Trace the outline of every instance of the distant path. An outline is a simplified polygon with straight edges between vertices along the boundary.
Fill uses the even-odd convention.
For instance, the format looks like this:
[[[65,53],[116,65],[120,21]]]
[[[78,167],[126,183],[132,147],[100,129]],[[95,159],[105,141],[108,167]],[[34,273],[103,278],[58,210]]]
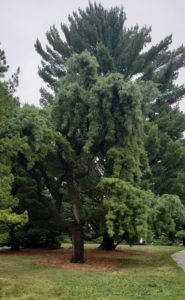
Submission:
[[[185,271],[185,250],[182,250],[182,251],[175,253],[171,256],[176,263]]]

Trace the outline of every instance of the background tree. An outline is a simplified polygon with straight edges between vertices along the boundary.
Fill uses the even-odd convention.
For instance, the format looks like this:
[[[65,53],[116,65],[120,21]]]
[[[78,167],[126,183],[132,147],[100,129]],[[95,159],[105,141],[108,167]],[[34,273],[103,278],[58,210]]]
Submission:
[[[18,197],[20,201],[19,206],[20,211],[27,209],[29,216],[29,222],[26,227],[18,232],[19,239],[23,246],[40,247],[60,247],[61,240],[60,233],[60,208],[57,212],[57,205],[60,206],[61,198],[58,190],[54,191],[52,183],[57,186],[57,171],[54,172],[52,180],[49,184],[50,190],[46,182],[48,183],[50,177],[47,173],[51,168],[51,161],[53,153],[55,150],[56,137],[53,128],[49,119],[49,115],[46,111],[42,111],[34,106],[25,105],[16,115],[13,121],[14,125],[10,129],[11,134],[24,141],[13,164],[13,172],[15,180],[14,179],[13,192],[14,196]],[[59,199],[56,199],[55,195],[59,195]]]
[[[27,213],[18,214],[16,210],[18,206],[18,200],[12,196],[12,187],[14,179],[12,172],[12,160],[17,154],[18,150],[20,147],[19,143],[22,142],[14,138],[11,134],[7,134],[14,115],[18,111],[18,106],[17,99],[11,94],[12,90],[8,89],[9,85],[5,81],[0,81],[0,222],[3,230],[5,231],[8,229],[10,237],[10,242],[12,250],[18,250],[19,244],[15,236],[15,232],[17,228],[23,226],[27,221]],[[6,60],[4,51],[0,50],[0,76],[2,79],[5,75],[5,73],[8,69],[8,66],[6,64]]]
[[[182,225],[184,225],[185,219],[185,208],[178,196],[170,194],[163,194],[160,198],[158,195],[156,199],[155,197],[152,202],[152,212],[151,216],[152,220],[152,231],[155,236],[155,238],[158,238],[163,235],[163,236],[167,236],[171,242],[174,242],[175,238],[175,234],[181,230],[182,230]]]

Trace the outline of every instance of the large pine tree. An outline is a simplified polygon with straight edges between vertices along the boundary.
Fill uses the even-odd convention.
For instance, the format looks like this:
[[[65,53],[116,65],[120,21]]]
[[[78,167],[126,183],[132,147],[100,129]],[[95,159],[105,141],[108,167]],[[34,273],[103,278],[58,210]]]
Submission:
[[[174,81],[178,76],[179,69],[184,66],[185,60],[185,48],[182,46],[174,50],[170,50],[172,42],[172,36],[170,35],[165,38],[159,44],[149,47],[151,40],[151,28],[144,27],[140,28],[136,26],[129,28],[125,27],[126,16],[123,8],[114,7],[109,10],[105,9],[101,4],[92,3],[84,10],[80,9],[68,17],[69,25],[61,24],[61,35],[54,25],[49,30],[46,35],[48,42],[45,50],[38,39],[35,45],[36,49],[42,58],[42,65],[39,70],[39,74],[52,90],[57,91],[57,80],[66,73],[65,61],[74,53],[80,53],[86,49],[95,56],[99,64],[98,74],[105,74],[111,72],[118,72],[130,79],[138,77],[142,80],[151,80],[157,83],[165,101],[171,104],[177,102],[185,94],[185,90],[183,86],[176,86]],[[42,89],[42,97],[41,102],[46,105],[52,102],[52,96]],[[64,38],[60,37],[64,34]]]
[[[86,49],[95,56],[99,65],[98,72],[102,77],[109,73],[120,72],[126,80],[136,80],[140,82],[143,95],[142,106],[143,113],[145,120],[145,138],[151,172],[150,179],[148,173],[142,172],[140,185],[144,188],[150,188],[156,193],[177,193],[183,200],[184,190],[184,169],[183,158],[184,146],[183,135],[185,120],[184,114],[179,111],[178,107],[173,107],[185,96],[185,90],[184,86],[178,86],[175,82],[178,76],[180,68],[184,66],[185,60],[185,49],[183,46],[171,51],[172,35],[168,36],[158,44],[150,47],[151,39],[151,28],[144,27],[140,28],[136,26],[129,28],[125,27],[126,16],[123,8],[115,7],[109,10],[105,9],[101,4],[92,3],[84,10],[80,9],[69,17],[69,25],[61,24],[61,32],[64,36],[64,40],[54,25],[47,33],[48,46],[44,49],[38,39],[35,46],[37,51],[42,56],[42,66],[39,70],[39,74],[52,90],[56,92],[58,88],[58,79],[66,74],[67,68],[65,62],[73,53],[80,53]],[[149,89],[142,82],[155,83],[160,93],[158,95],[154,88],[155,100],[147,94]],[[43,105],[48,105],[52,103],[53,99],[51,94],[42,89],[42,97],[41,101]],[[109,139],[114,131],[110,121],[109,128]],[[107,163],[104,172],[109,172],[111,164]],[[178,160],[173,155],[173,150],[178,154]],[[101,162],[106,158],[103,153]],[[126,175],[130,171],[127,167]],[[127,165],[130,159],[126,159]]]

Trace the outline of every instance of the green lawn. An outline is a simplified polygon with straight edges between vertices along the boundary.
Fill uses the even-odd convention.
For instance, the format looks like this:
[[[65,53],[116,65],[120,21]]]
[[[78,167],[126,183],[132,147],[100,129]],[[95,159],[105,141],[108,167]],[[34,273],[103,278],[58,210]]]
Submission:
[[[124,258],[122,264],[119,268],[107,271],[99,272],[70,270],[52,266],[40,265],[36,261],[40,258],[36,256],[24,256],[0,255],[0,299],[5,300],[14,300],[18,299],[25,300],[44,300],[48,299],[53,300],[101,300],[148,299],[164,300],[166,299],[181,300],[185,299],[185,272],[182,271],[171,258],[170,255],[175,252],[184,249],[179,247],[138,246],[130,249],[140,251],[133,256],[128,256]],[[128,250],[128,247],[124,246],[123,249]]]

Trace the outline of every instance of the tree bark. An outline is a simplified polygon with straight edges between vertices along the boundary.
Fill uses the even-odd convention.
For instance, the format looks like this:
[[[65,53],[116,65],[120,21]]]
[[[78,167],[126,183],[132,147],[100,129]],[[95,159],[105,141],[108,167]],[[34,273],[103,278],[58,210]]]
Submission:
[[[185,238],[183,238],[183,246],[185,246]]]
[[[72,229],[72,255],[71,262],[74,263],[83,263],[84,261],[84,245],[83,228],[85,221],[80,208],[80,200],[79,193],[77,189],[76,184],[72,176],[73,175],[68,172],[66,172],[67,183],[68,189],[68,194],[71,202],[71,206],[74,218],[74,225]]]
[[[84,263],[84,243],[83,232],[81,227],[77,225],[72,231],[72,254],[71,263]]]
[[[102,242],[100,246],[98,247],[100,248],[104,250],[110,251],[108,250],[114,250],[116,246],[115,247],[114,240],[112,237],[110,237],[106,232],[103,236]]]

